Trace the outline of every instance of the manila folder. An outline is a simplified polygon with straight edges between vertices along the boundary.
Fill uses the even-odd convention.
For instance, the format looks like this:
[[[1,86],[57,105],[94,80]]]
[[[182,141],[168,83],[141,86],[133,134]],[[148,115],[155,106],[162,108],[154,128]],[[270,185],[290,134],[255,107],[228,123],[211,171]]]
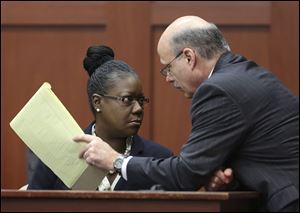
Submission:
[[[77,143],[72,140],[75,135],[83,134],[82,130],[64,106],[53,92],[49,83],[45,82],[15,117],[10,123],[11,127],[22,140],[40,159],[46,165],[62,180],[67,187],[74,190],[95,190],[107,173],[106,172],[88,164],[84,160],[79,158],[79,153],[82,149],[85,143],[83,142]]]

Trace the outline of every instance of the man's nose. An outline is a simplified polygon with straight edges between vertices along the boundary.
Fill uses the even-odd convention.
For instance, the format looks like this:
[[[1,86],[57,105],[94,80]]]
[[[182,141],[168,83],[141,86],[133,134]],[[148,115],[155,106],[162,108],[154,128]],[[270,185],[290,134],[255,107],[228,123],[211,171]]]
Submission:
[[[174,79],[171,75],[167,75],[166,78],[166,82],[171,83],[175,80]]]

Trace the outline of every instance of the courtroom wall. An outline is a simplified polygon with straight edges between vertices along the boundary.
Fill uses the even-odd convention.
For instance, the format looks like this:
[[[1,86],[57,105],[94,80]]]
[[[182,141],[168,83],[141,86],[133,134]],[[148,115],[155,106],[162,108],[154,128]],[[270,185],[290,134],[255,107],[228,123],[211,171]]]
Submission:
[[[86,127],[93,118],[89,108],[86,93],[87,76],[82,66],[82,61],[88,46],[95,44],[105,44],[111,46],[115,51],[116,58],[126,62],[136,69],[143,82],[145,95],[150,96],[151,102],[145,109],[145,117],[140,133],[144,137],[149,138],[168,147],[175,153],[179,153],[181,145],[185,143],[190,131],[189,108],[190,101],[185,99],[182,94],[172,88],[159,73],[161,66],[156,51],[156,47],[159,37],[168,24],[178,17],[185,15],[196,15],[216,24],[222,30],[230,45],[233,52],[240,53],[269,69],[291,89],[294,94],[299,95],[299,3],[282,1],[199,1],[168,2],[158,1],[123,2],[95,1],[41,1],[37,2],[29,1],[1,1],[1,188],[17,188],[26,183],[27,175],[27,166],[26,147],[11,129],[8,124],[44,81],[51,83],[53,90],[61,100],[82,128]]]

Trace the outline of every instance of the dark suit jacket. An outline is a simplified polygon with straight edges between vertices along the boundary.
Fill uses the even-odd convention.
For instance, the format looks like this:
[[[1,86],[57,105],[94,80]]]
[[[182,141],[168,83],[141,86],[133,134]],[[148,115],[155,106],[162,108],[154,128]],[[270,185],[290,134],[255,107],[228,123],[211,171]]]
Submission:
[[[45,164],[39,160],[36,167],[31,180],[29,182],[28,189],[57,189],[55,190],[69,189]],[[171,151],[164,147],[160,145],[149,140],[146,140],[136,134],[133,138],[133,143],[131,151],[131,155],[134,156],[146,157],[165,158],[172,156]],[[132,181],[126,181],[121,177],[116,185],[114,190],[149,190],[152,186],[156,184],[150,180],[140,181],[139,180],[137,185],[134,178],[131,177]],[[84,132],[91,135],[91,129],[93,122]]]
[[[212,76],[201,84],[193,95],[191,108],[192,128],[188,141],[183,147],[178,157],[173,157],[163,160],[156,160],[149,158],[132,157],[127,166],[128,181],[138,177],[137,181],[144,181],[151,180],[160,184],[167,190],[196,190],[207,181],[212,172],[225,163],[233,169],[235,177],[241,184],[252,190],[261,192],[266,210],[277,211],[291,202],[299,199],[299,100],[272,74],[265,69],[239,55],[233,55],[230,51],[221,56],[215,66]]]

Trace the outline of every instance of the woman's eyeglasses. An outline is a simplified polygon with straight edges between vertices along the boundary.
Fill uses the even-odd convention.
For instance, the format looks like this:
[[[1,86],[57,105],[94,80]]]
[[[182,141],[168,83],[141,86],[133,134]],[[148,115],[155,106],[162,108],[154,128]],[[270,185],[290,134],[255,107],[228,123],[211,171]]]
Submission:
[[[106,98],[108,98],[120,101],[126,106],[129,106],[134,104],[136,100],[136,102],[138,102],[141,107],[144,107],[144,103],[149,103],[149,98],[143,97],[145,96],[140,97],[124,96],[112,96],[110,95],[98,94]]]

